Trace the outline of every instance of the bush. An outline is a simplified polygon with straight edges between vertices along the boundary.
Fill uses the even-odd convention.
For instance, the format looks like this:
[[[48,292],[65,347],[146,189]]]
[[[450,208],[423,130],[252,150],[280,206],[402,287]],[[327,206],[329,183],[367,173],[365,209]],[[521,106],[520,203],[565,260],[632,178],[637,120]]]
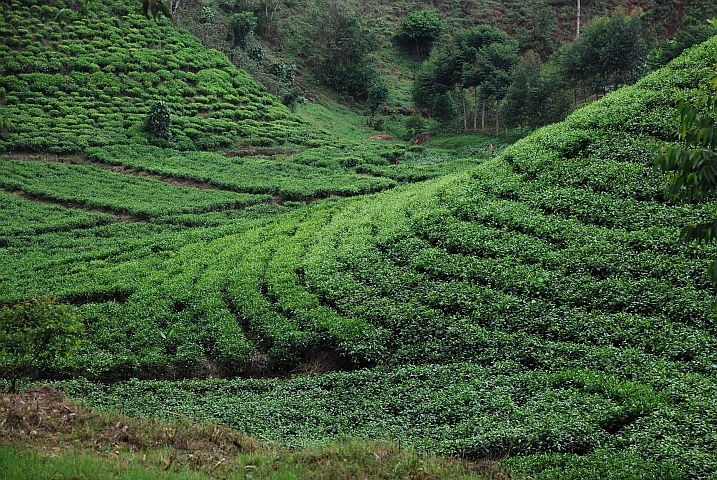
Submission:
[[[246,11],[234,14],[229,17],[230,29],[230,36],[234,46],[238,46],[243,49],[247,48],[249,38],[254,34],[257,24],[257,17],[251,12]]]
[[[164,101],[155,101],[152,105],[146,118],[145,127],[145,131],[158,138],[171,141],[172,137],[171,126],[171,119],[170,110]]]
[[[48,296],[39,296],[12,306],[4,306],[0,311],[0,374],[11,381],[11,391],[16,392],[16,380],[30,369],[50,366],[58,357],[68,355],[78,344],[82,326],[81,322],[68,306],[58,303]]]

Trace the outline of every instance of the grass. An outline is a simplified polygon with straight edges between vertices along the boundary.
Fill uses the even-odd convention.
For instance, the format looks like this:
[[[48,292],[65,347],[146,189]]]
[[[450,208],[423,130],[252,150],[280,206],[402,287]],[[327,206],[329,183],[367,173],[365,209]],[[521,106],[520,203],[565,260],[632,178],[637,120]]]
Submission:
[[[312,127],[316,130],[320,131],[331,132],[332,138],[340,138],[343,140],[351,140],[364,142],[372,135],[378,133],[367,125],[368,116],[356,112],[351,110],[347,107],[340,105],[327,103],[326,106],[316,103],[307,103],[306,105],[298,107],[297,113]]]
[[[72,480],[83,479],[174,480],[214,478],[231,479],[352,479],[356,478],[457,479],[507,479],[511,477],[494,462],[471,463],[457,459],[442,459],[405,450],[397,443],[348,439],[317,447],[295,450],[289,450],[272,443],[262,442],[232,430],[207,422],[195,423],[184,417],[177,417],[171,422],[127,417],[116,412],[101,412],[90,410],[67,399],[61,392],[46,386],[30,390],[23,394],[0,396],[0,463],[3,467],[2,480],[31,480],[35,479]]]

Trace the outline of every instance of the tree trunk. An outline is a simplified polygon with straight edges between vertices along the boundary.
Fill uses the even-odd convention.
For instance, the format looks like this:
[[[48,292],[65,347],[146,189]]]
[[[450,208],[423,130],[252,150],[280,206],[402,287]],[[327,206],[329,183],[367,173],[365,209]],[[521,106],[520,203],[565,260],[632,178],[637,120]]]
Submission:
[[[477,133],[477,115],[478,111],[477,96],[477,87],[478,86],[474,87],[474,105],[473,126],[473,131]]]
[[[580,34],[581,11],[581,5],[580,0],[577,0],[577,11],[576,32],[576,38],[578,38]]]
[[[463,89],[461,89],[461,93],[463,110],[463,117],[464,131],[467,131],[467,115],[466,104],[465,95],[463,91]]]
[[[481,133],[484,134],[485,132],[485,99],[483,99],[482,104],[481,126]]]
[[[499,104],[497,98],[496,101],[495,119],[496,135],[496,136],[499,135]]]

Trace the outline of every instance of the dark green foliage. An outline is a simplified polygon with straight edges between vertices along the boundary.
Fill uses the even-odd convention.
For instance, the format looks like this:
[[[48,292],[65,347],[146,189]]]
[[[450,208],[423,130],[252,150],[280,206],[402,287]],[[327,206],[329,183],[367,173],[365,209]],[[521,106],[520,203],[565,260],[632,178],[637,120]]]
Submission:
[[[232,14],[229,18],[230,33],[233,44],[243,49],[247,48],[249,38],[253,35],[257,24],[257,20],[253,12],[247,11]]]
[[[376,70],[371,64],[369,55],[378,48],[375,35],[366,28],[358,14],[350,11],[335,3],[327,3],[324,11],[317,22],[314,37],[317,41],[315,53],[312,62],[323,83],[337,92],[348,94],[356,100],[364,101],[367,97],[369,88],[377,76]]]
[[[78,345],[83,325],[72,309],[47,296],[39,296],[14,305],[5,305],[0,308],[0,376],[11,381],[11,392],[15,393],[17,379],[26,374],[33,368],[45,368],[54,364],[59,357],[68,356]]]
[[[496,102],[503,98],[511,81],[511,71],[519,59],[517,55],[517,44],[509,39],[504,31],[485,25],[480,25],[472,29],[459,31],[455,34],[452,43],[439,52],[428,62],[423,65],[415,80],[413,88],[413,98],[418,107],[432,110],[438,97],[457,88],[462,101],[463,129],[467,131],[469,112],[464,95],[464,90],[469,90],[473,99],[473,130],[477,130],[479,104],[484,106],[489,99]],[[484,128],[485,118],[481,116],[481,127]]]
[[[533,51],[537,53],[543,61],[546,61],[560,45],[556,38],[557,30],[557,24],[555,16],[548,5],[542,2],[537,2],[533,7],[529,28],[523,27],[516,29],[516,38],[519,42],[521,54],[529,51]]]
[[[211,24],[214,22],[215,16],[214,12],[212,8],[207,6],[203,6],[201,12],[200,18],[200,22],[206,24]]]
[[[295,110],[297,106],[307,101],[302,90],[300,87],[293,87],[285,93],[282,99],[282,103],[288,107],[293,111]]]
[[[163,0],[142,0],[141,12],[144,16],[148,18],[151,16],[156,20],[160,14],[170,20],[173,20],[172,14],[167,6]]]
[[[672,38],[661,43],[659,47],[659,54],[657,60],[653,65],[657,67],[662,66],[680,55],[685,49],[703,42],[716,33],[717,33],[716,27],[704,22],[693,20],[685,23],[683,29],[677,31]]]
[[[370,112],[369,124],[373,124],[373,120],[376,112],[381,105],[387,101],[389,93],[388,88],[384,82],[380,80],[374,80],[368,89],[366,105]]]
[[[171,114],[169,108],[164,101],[157,101],[152,104],[145,120],[145,131],[158,138],[170,141],[172,140],[171,123]]]
[[[615,88],[619,85],[633,83],[642,75],[649,48],[646,38],[646,28],[641,10],[628,15],[623,11],[617,11],[612,16],[599,18],[588,24],[573,43],[565,47],[561,55],[561,64],[566,76],[576,82],[581,82],[595,91],[604,91],[606,87],[611,86]]]
[[[684,96],[679,100],[677,109],[679,113],[681,123],[678,133],[679,145],[665,145],[653,162],[663,170],[669,174],[668,198],[672,201],[696,202],[714,198],[714,193],[717,187],[717,113],[717,79],[712,79],[712,91],[702,90],[691,94],[688,99]],[[717,220],[713,220],[686,227],[682,232],[682,238],[688,241],[712,241],[717,238]],[[717,262],[713,262],[710,267],[710,274],[713,280],[717,282]]]
[[[563,80],[554,62],[542,63],[538,54],[532,51],[527,51],[523,56],[513,72],[513,80],[507,91],[504,107],[504,113],[507,124],[515,126],[526,126],[534,128],[559,121],[566,115],[571,105],[572,93],[563,86]]]
[[[249,54],[249,58],[260,64],[263,60],[266,54],[266,53],[262,47],[258,45],[255,45],[250,49]]]
[[[398,23],[396,34],[396,39],[407,49],[413,52],[414,55],[419,58],[424,58],[428,56],[434,44],[438,39],[445,28],[445,24],[437,13],[431,10],[422,9],[408,14]]]

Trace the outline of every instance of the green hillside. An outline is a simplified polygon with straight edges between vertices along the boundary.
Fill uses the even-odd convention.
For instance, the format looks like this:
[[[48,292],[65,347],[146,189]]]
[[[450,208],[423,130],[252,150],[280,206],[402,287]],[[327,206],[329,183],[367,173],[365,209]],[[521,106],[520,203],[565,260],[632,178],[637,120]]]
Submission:
[[[717,334],[713,306],[716,290],[705,272],[717,253],[717,244],[684,244],[677,239],[683,226],[717,216],[717,204],[674,205],[665,201],[665,179],[651,167],[654,147],[672,139],[678,120],[673,104],[678,90],[688,91],[715,75],[717,37],[688,51],[666,67],[573,113],[566,121],[539,130],[492,156],[482,143],[455,152],[367,138],[361,142],[311,128],[217,52],[204,51],[189,35],[135,15],[58,16],[60,5],[3,4],[5,42],[0,46],[4,157],[0,158],[0,303],[12,304],[45,293],[74,308],[86,327],[81,345],[70,355],[30,372],[89,404],[134,415],[208,419],[293,449],[353,438],[393,440],[411,449],[473,460],[498,459],[514,473],[528,478],[707,479],[717,475]],[[149,104],[163,97],[171,107],[175,140],[168,145],[142,132]],[[98,78],[111,83],[112,93],[96,87]],[[177,97],[163,90],[173,85],[185,92]],[[137,55],[109,62],[110,53]],[[132,86],[132,77],[149,82]]]
[[[575,0],[484,0],[428,2],[409,0],[386,2],[346,0],[216,0],[200,3],[181,3],[175,14],[177,24],[188,28],[208,45],[223,51],[276,94],[285,91],[287,87],[274,68],[292,67],[292,85],[299,85],[310,99],[328,104],[338,100],[367,115],[362,96],[344,85],[336,85],[327,80],[332,64],[344,60],[336,55],[337,49],[347,56],[341,45],[370,46],[366,62],[355,59],[356,72],[367,72],[361,64],[366,63],[369,70],[375,67],[379,78],[389,87],[389,99],[380,112],[389,119],[383,127],[392,133],[401,129],[391,124],[412,113],[411,83],[423,59],[415,58],[397,42],[396,34],[403,18],[424,8],[436,13],[446,27],[435,43],[435,50],[450,43],[451,37],[459,30],[486,24],[502,29],[518,42],[522,53],[532,50],[540,53],[544,62],[561,45],[573,41],[576,36],[577,11]],[[670,60],[681,51],[680,46],[703,41],[707,25],[705,20],[717,16],[717,5],[696,0],[584,0],[581,5],[581,24],[583,28],[592,21],[621,9],[626,12],[642,11],[645,38],[651,48],[659,48]],[[232,19],[238,15],[248,15],[256,20],[256,24],[244,47],[233,42]],[[259,61],[251,54],[258,49],[263,55]],[[209,20],[203,13],[209,11],[212,15]]]
[[[153,22],[137,14],[126,15],[134,10],[128,5],[118,11],[96,9],[86,16],[73,9],[74,3],[61,0],[46,2],[23,2],[16,0],[0,4],[0,28],[3,41],[0,45],[0,114],[3,120],[0,151],[31,150],[57,153],[81,151],[88,146],[147,142],[143,130],[144,120],[153,101],[166,101],[172,115],[173,146],[183,149],[237,148],[251,146],[271,146],[307,142],[308,130],[303,122],[244,72],[236,69],[224,55],[212,50],[204,50],[197,39],[165,22]]]

